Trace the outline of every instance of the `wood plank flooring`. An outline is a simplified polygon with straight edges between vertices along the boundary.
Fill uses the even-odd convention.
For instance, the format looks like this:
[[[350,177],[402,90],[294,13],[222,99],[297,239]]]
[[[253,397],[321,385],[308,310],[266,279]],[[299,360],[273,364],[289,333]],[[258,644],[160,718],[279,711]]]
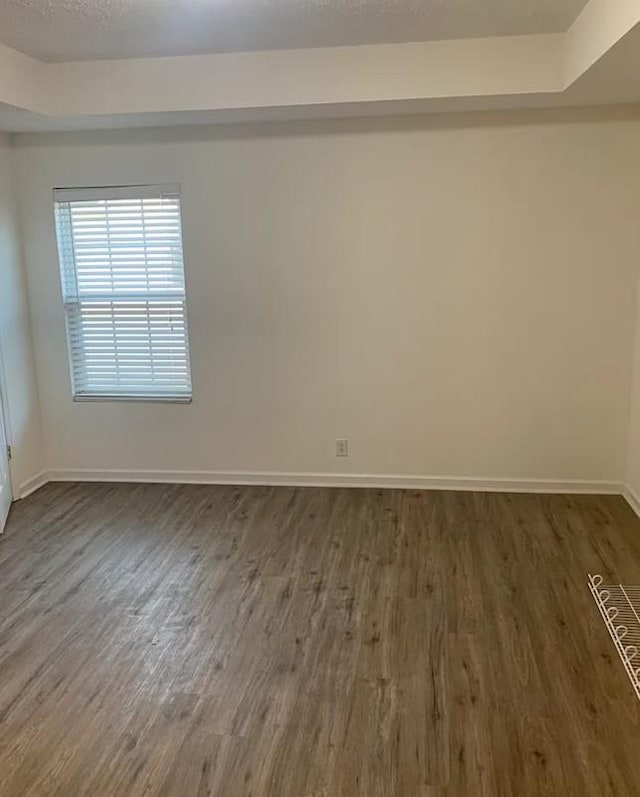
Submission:
[[[385,797],[586,795],[620,797],[640,795],[640,710],[586,587],[587,571],[602,572],[606,578],[640,584],[640,523],[621,498],[369,490],[151,485],[51,484],[14,506],[0,549],[0,794],[4,797],[150,797]]]

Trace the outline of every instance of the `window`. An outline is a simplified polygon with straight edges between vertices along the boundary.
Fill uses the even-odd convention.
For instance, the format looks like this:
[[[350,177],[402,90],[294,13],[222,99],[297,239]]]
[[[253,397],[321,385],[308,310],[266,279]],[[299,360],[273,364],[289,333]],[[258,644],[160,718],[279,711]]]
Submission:
[[[103,398],[175,400],[191,400],[191,385],[181,227],[180,198],[178,186],[128,186],[107,188],[55,189],[54,199],[59,258],[74,398],[78,400]]]

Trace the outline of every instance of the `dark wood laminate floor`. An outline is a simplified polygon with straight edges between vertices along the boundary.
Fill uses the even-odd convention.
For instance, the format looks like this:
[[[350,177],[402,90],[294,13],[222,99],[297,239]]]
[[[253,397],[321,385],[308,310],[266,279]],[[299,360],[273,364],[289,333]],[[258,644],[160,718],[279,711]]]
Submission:
[[[177,797],[365,797],[583,795],[640,795],[640,708],[593,605],[585,581],[588,570],[616,579],[640,583],[640,522],[620,498],[290,488],[51,484],[14,507],[0,550],[0,794],[4,797],[86,797],[154,795]]]

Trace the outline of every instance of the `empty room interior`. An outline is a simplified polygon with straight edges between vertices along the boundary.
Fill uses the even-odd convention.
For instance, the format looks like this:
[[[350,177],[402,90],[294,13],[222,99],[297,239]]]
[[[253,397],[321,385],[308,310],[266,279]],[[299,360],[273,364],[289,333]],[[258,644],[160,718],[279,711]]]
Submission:
[[[638,797],[640,786],[640,0],[0,0],[0,796],[12,797]]]

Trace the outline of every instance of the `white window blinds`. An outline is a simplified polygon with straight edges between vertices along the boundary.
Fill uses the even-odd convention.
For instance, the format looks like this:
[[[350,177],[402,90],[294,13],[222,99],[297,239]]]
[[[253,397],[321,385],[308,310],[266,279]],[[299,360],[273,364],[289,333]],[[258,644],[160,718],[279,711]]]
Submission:
[[[177,186],[129,186],[91,189],[58,189],[53,192],[63,297],[65,309],[74,398],[127,398],[190,399],[191,388],[181,227],[180,198]]]

